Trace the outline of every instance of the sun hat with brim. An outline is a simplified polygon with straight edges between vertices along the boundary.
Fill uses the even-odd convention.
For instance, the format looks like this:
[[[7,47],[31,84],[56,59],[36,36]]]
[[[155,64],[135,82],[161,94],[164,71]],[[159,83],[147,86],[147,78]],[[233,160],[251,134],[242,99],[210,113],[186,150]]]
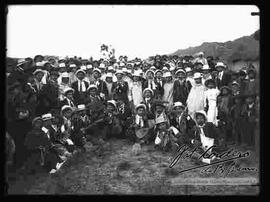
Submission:
[[[46,113],[48,114],[43,114],[41,117],[43,121],[50,120],[54,118],[51,113]]]
[[[92,89],[94,89],[98,90],[98,87],[96,85],[92,84],[88,86],[90,87],[87,88],[87,92],[88,91]]]
[[[180,107],[185,108],[185,107],[182,102],[175,102],[173,105],[172,109],[177,108],[175,107]]]
[[[191,69],[193,68],[188,67],[185,68],[186,73],[194,71]]]
[[[64,89],[64,95],[65,95],[70,92],[74,93],[75,90],[73,88],[67,87],[69,88]]]
[[[199,64],[203,65],[204,64],[200,61],[197,61],[193,64],[197,65]]]
[[[181,72],[185,74],[186,74],[185,70],[181,69],[178,69],[175,73],[176,75]]]
[[[115,109],[117,109],[117,104],[115,100],[109,100],[108,99],[107,104],[113,105],[111,106],[114,106]]]
[[[202,77],[201,73],[197,72],[195,73],[193,78],[196,79],[202,78]]]
[[[33,75],[35,75],[39,73],[45,74],[43,70],[41,69],[36,69],[33,73]]]
[[[69,110],[73,111],[73,108],[72,107],[68,105],[64,105],[63,107],[62,105],[61,112],[62,113],[67,110]]]
[[[29,61],[27,61],[24,59],[19,59],[16,66],[19,66],[28,62]]]
[[[113,78],[113,74],[111,73],[107,73],[106,76],[106,78]]]
[[[109,66],[108,69],[108,71],[114,71],[114,67],[113,66]]]
[[[209,65],[203,65],[202,70],[210,70],[210,69]]]
[[[133,71],[135,72],[131,75],[134,77],[134,76],[141,77],[141,75],[139,71]]]
[[[120,74],[124,75],[124,72],[121,70],[117,70],[115,73],[115,75]]]
[[[207,116],[205,111],[204,110],[200,110],[196,112],[195,111],[195,116],[196,118],[199,114],[204,116],[204,117],[207,122]]]
[[[156,69],[156,67],[155,66],[151,66],[150,69],[151,70],[155,71]]]
[[[71,64],[68,66],[72,68],[77,67],[76,64]]]
[[[164,78],[168,77],[172,77],[172,76],[171,72],[165,72],[163,75]]]
[[[41,121],[42,123],[43,119],[39,116],[37,117],[35,117],[32,121],[32,125],[34,125],[37,121]]]
[[[144,95],[146,91],[150,91],[153,97],[154,93],[153,90],[150,88],[145,88],[143,91],[143,95]]]
[[[59,69],[60,68],[66,67],[65,63],[60,63],[59,65]]]
[[[75,74],[76,75],[80,72],[84,74],[85,76],[86,74],[86,72],[84,70],[80,69],[76,71]]]
[[[105,69],[106,68],[104,63],[101,63],[99,66],[100,69]]]
[[[78,104],[76,111],[82,111],[87,109],[85,105],[84,104],[80,104],[79,106]]]
[[[157,125],[163,123],[168,123],[168,120],[162,115],[158,117],[157,117],[155,121],[156,126]]]
[[[136,112],[139,108],[144,108],[145,111],[146,109],[146,105],[144,104],[138,104],[135,108]]]
[[[148,69],[145,73],[146,77],[150,71],[154,76],[155,74],[155,72],[154,71],[149,69],[149,71]]]
[[[163,70],[166,71],[164,70],[169,71],[169,69],[165,66],[161,69]]]
[[[239,82],[233,81],[231,85],[235,85],[240,86],[240,84],[238,83]]]
[[[86,69],[92,69],[94,67],[90,64],[88,65],[86,65]]]
[[[217,65],[216,63],[215,68],[220,67],[226,68],[224,67],[226,67],[223,62],[217,62]]]
[[[97,72],[101,74],[101,70],[97,68],[96,67],[93,71],[93,72]]]

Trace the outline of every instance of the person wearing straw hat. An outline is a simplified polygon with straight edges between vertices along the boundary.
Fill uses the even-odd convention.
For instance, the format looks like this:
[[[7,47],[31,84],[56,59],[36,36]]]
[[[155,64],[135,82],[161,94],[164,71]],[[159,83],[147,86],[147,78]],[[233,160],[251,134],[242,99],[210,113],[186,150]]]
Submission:
[[[224,63],[222,62],[217,62],[217,65],[216,63],[215,67],[218,71],[219,72],[218,77],[218,85],[217,83],[218,88],[222,88],[220,87],[225,86],[229,85],[230,81],[231,81],[231,77],[229,73],[226,71],[226,67]]]
[[[203,78],[202,79],[202,83],[205,84],[205,81],[209,79],[213,79],[212,78],[210,71],[211,70],[209,66],[208,65],[204,65],[202,69],[202,74]]]
[[[71,86],[70,77],[69,79],[69,74],[66,72],[65,72],[61,74],[58,79],[59,89],[59,94],[60,92],[59,98],[61,102],[64,98],[64,92],[66,88],[70,88]]]
[[[169,110],[170,110],[173,104],[173,88],[174,84],[171,72],[166,72],[166,74],[165,72],[163,76],[165,81],[165,82],[163,87],[164,91],[162,98],[162,100],[168,102],[167,106]]]
[[[64,91],[64,98],[60,103],[61,106],[67,105],[71,107],[75,107],[74,96],[74,89],[72,88],[66,88]]]
[[[187,103],[188,110],[189,115],[194,119],[195,112],[200,110],[204,110],[204,94],[206,89],[204,85],[202,83],[202,77],[201,73],[197,72],[194,75],[195,84],[192,87],[188,95],[186,103]]]
[[[173,90],[173,102],[178,102],[178,101],[183,103],[186,104],[186,102],[189,92],[189,83],[186,82],[186,72],[182,69],[178,69],[175,74],[177,79],[174,81]]]
[[[154,93],[152,89],[148,88],[147,88],[143,90],[143,99],[142,103],[146,105],[146,112],[148,119],[154,119],[153,104],[154,97]]]
[[[219,91],[216,87],[215,81],[213,79],[209,79],[205,81],[205,85],[207,88],[207,90],[205,92],[204,104],[205,110],[207,113],[207,118],[208,122],[211,122],[217,126],[217,114],[218,116],[217,109],[217,98],[220,93],[220,89]]]
[[[35,78],[34,77],[35,82],[33,86],[35,88],[36,92],[40,92],[43,85],[42,79],[45,73],[44,72],[42,69],[36,69],[33,73],[33,74]]]
[[[88,90],[88,94],[84,104],[86,104],[86,106],[89,106],[99,102],[103,102],[105,100],[101,97],[100,96],[98,92],[98,87],[96,85],[92,84],[88,87],[87,92]]]
[[[123,78],[124,74],[122,70],[117,70],[115,74],[117,78],[117,82],[113,82],[112,88],[113,96],[114,100],[116,95],[117,96],[119,100],[120,99],[125,103],[127,104],[128,102],[128,93],[129,87],[127,82],[123,80]]]
[[[85,101],[87,94],[87,88],[89,87],[89,83],[84,80],[86,74],[84,70],[80,69],[76,71],[75,74],[78,80],[71,84],[71,87],[75,90],[74,93],[74,100],[77,105],[85,102]]]
[[[187,108],[183,103],[179,102],[175,102],[173,105],[171,113],[169,115],[169,121],[171,125],[171,127],[175,127],[179,132],[178,142],[179,146],[180,146],[185,143],[188,143],[187,139],[188,135],[192,130],[195,124],[194,120],[191,117],[187,112],[188,112]]]
[[[114,75],[110,72],[108,72],[105,76],[105,81],[108,91],[108,98],[105,98],[109,100],[112,99],[112,89],[113,79]]]
[[[203,65],[208,65],[207,59],[204,57],[204,53],[202,52],[200,52],[196,54],[197,58],[193,61],[196,63],[199,62]]]
[[[140,73],[137,71],[135,71],[132,75],[133,80],[130,86],[129,87],[129,94],[128,99],[129,97],[129,101],[131,104],[131,108],[133,109],[139,104],[143,101],[143,90],[142,86],[141,77]]]
[[[157,84],[156,91],[156,99],[161,99],[164,93],[164,89],[163,87],[165,82],[164,79],[162,70],[156,70],[155,73],[155,83]]]
[[[145,73],[145,79],[146,79],[143,84],[143,89],[147,88],[151,88],[154,92],[155,94],[156,92],[156,90],[157,86],[155,82],[154,75],[155,75],[154,71],[150,70],[147,70]]]
[[[194,72],[192,68],[191,67],[187,67],[185,68],[186,76],[186,80],[188,84],[189,82],[188,87],[189,85],[189,91],[190,91],[192,86],[193,86],[195,82],[193,78],[194,74]]]
[[[101,76],[101,71],[97,68],[96,67],[93,71],[93,79],[94,80],[90,81],[90,85],[92,85],[92,84],[97,86],[98,90],[98,92],[99,96],[103,98],[104,100],[107,96],[108,98],[108,89],[106,83],[100,78]]]

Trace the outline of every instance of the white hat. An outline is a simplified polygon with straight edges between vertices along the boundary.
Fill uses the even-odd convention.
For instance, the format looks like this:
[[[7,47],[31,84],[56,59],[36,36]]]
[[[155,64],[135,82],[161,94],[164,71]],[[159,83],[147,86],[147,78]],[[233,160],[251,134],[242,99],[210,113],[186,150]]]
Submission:
[[[165,72],[163,75],[163,77],[171,77],[172,76],[171,72]]]
[[[105,64],[103,63],[102,62],[99,66],[99,68],[104,69],[105,68]]]
[[[204,115],[204,116],[207,121],[207,116],[205,111],[204,110],[200,110],[195,113],[195,117],[198,115],[196,114],[200,114]]]
[[[186,73],[189,72],[193,71],[192,70],[190,67],[186,67],[185,69]]]
[[[65,96],[67,92],[72,91],[74,93],[75,90],[73,88],[67,87],[69,88],[64,89],[64,94]]]
[[[173,105],[173,109],[176,107],[186,107],[181,103],[183,102],[175,102]]]
[[[61,77],[69,77],[69,76],[68,72],[63,72],[61,75]]]
[[[98,90],[97,86],[93,84],[89,85],[89,87],[87,88],[87,92],[88,91],[93,88],[96,88],[94,89]]]
[[[125,65],[125,63],[121,62],[119,65],[120,67],[124,67]]]
[[[60,63],[59,66],[60,68],[65,67],[66,67],[65,63]]]
[[[42,67],[44,66],[44,62],[38,62],[37,61],[36,66],[41,67]]]
[[[152,70],[150,69],[146,71],[145,74],[146,75],[150,72],[152,72],[154,76],[155,74],[156,73]]]
[[[124,75],[122,74],[124,74],[122,70],[117,70],[115,73],[115,75],[120,74]]]
[[[127,72],[127,68],[123,67],[125,68],[122,68],[122,70],[125,74]]]
[[[84,74],[85,75],[86,74],[84,70],[80,69],[76,71],[75,74],[76,75],[80,72]]]
[[[216,63],[215,67],[219,67],[220,66],[225,68],[226,67],[223,62],[217,62],[217,65]]]
[[[109,66],[108,69],[108,71],[112,71],[113,70],[114,72],[114,67],[113,66]]]
[[[233,81],[231,85],[235,85],[233,84],[240,86],[240,84],[238,82],[234,81]]]
[[[108,99],[107,104],[112,104],[115,108],[116,110],[117,108],[117,104],[115,100],[109,100]]]
[[[175,69],[174,65],[173,67],[172,65],[170,68],[170,71],[174,71]]]
[[[86,69],[92,69],[94,67],[90,64],[86,66]]]
[[[135,108],[136,111],[137,109],[142,107],[143,108],[146,110],[146,105],[144,104],[138,104]]]
[[[202,70],[210,70],[210,69],[209,65],[205,64],[207,65],[203,65]]]
[[[162,70],[158,69],[155,71],[155,75],[159,72],[163,74]]]
[[[204,53],[202,52],[200,52],[196,55],[204,55]]]
[[[48,113],[41,116],[41,117],[43,121],[49,120],[54,118],[51,113]]]
[[[87,67],[83,65],[83,66],[80,67],[80,69],[84,71],[87,70]]]
[[[162,69],[162,70],[166,70],[169,71],[169,70],[165,65]]]
[[[184,73],[185,74],[186,74],[185,70],[181,69],[179,69],[175,72],[175,76],[176,75],[180,72]]]
[[[106,78],[109,77],[111,77],[112,79],[113,75],[113,74],[109,72],[106,74]]]
[[[151,70],[156,70],[156,67],[155,66],[151,66],[150,69]]]
[[[116,69],[119,65],[117,63],[114,63],[113,65]]]
[[[133,71],[135,72],[131,75],[134,76],[141,77],[141,75],[139,71],[137,70],[138,71]]]
[[[155,119],[155,123],[156,125],[161,123],[168,122],[168,121],[164,115],[161,115]]]
[[[146,88],[143,90],[143,94],[145,94],[146,91],[150,91],[153,96],[154,94],[154,93],[152,89],[150,88]]]
[[[101,74],[101,70],[97,68],[94,68],[93,72],[97,71],[98,72]]]
[[[39,69],[36,69],[33,73],[33,75],[35,75],[40,72],[44,74],[45,74],[43,70]]]
[[[69,67],[76,67],[76,64],[70,64]]]
[[[64,105],[63,107],[62,105],[61,112],[62,114],[63,112],[64,111],[68,109],[72,110],[73,112],[73,108],[72,107],[68,105]]]
[[[77,106],[77,111],[87,110],[85,109],[87,109],[85,105],[86,104],[81,104]]]
[[[37,117],[35,117],[32,121],[32,125],[34,125],[36,121],[41,120],[39,121],[43,121],[43,119],[39,116]]]
[[[193,78],[195,79],[202,78],[202,77],[201,73],[197,72],[195,73]]]

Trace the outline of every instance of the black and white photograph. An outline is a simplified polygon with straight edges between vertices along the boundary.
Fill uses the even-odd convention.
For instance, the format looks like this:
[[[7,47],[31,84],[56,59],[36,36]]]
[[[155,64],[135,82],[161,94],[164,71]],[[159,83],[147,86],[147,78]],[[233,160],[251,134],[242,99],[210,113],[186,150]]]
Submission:
[[[259,195],[261,190],[260,142],[260,10],[256,5],[6,5],[6,16],[5,119],[5,195],[161,195],[168,196],[193,195],[198,196]]]

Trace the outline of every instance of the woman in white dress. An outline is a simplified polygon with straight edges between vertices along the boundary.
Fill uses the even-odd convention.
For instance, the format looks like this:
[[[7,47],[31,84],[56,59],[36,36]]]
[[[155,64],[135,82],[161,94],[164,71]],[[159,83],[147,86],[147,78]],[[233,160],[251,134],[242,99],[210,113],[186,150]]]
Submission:
[[[194,119],[195,118],[194,116],[196,111],[204,110],[204,94],[206,89],[204,85],[202,83],[202,77],[201,73],[196,72],[194,75],[194,78],[195,82],[191,89],[187,99],[187,103],[188,111],[189,115]]]
[[[140,104],[143,100],[143,91],[141,79],[141,75],[140,72],[136,71],[133,74],[133,80],[130,84],[129,91],[129,100],[132,104],[133,110],[134,108],[134,107]]]
[[[205,110],[207,113],[207,118],[208,122],[211,122],[217,126],[217,98],[220,93],[220,90],[217,89],[215,83],[216,82],[212,79],[209,79],[205,81],[205,85],[207,88],[206,92],[205,90],[204,104]]]
[[[164,93],[162,99],[164,101],[169,103],[167,105],[168,109],[169,110],[170,110],[173,104],[173,86],[174,84],[171,72],[166,72],[166,74],[165,72],[163,76],[165,80],[165,82],[163,87],[164,89]]]

